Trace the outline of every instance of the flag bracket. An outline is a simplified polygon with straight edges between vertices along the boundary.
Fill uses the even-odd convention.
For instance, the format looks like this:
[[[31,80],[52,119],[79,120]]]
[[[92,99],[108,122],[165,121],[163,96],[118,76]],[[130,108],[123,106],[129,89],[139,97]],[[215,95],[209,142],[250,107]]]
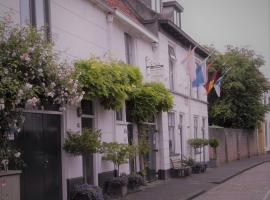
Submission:
[[[145,67],[148,69],[149,67],[150,69],[161,68],[165,66],[163,65],[150,65]]]

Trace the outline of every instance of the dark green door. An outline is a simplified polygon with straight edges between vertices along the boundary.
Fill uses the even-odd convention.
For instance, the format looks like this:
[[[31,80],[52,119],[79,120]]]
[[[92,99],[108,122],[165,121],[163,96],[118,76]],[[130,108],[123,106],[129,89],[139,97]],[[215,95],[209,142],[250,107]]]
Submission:
[[[23,170],[22,181],[22,200],[62,200],[61,167],[61,122],[60,115],[25,113],[25,122],[22,131],[18,136],[17,141],[23,152],[23,159],[26,165],[25,169]]]
[[[146,168],[146,175],[147,181],[154,181],[157,179],[156,174],[156,132],[155,134],[156,126],[154,125],[144,125],[146,126],[147,134],[147,138],[149,147],[149,151],[147,155],[145,155],[144,159],[147,167]]]

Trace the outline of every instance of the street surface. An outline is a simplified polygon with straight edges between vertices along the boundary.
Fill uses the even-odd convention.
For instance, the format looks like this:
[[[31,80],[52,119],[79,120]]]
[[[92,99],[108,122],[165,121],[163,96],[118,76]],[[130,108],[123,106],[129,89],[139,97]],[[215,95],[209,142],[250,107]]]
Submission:
[[[204,194],[194,199],[197,200],[270,200],[270,162],[268,162],[247,171],[237,176],[218,186],[213,188]]]

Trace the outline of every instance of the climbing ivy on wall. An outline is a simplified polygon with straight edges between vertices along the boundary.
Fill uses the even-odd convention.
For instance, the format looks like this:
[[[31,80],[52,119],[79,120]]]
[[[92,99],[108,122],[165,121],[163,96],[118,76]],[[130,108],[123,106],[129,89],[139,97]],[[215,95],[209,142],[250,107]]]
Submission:
[[[80,73],[79,82],[85,92],[84,98],[91,99],[95,97],[99,98],[100,103],[107,109],[118,109],[122,107],[125,100],[142,82],[142,76],[138,68],[118,61],[103,61],[97,58],[93,58],[88,60],[82,60],[75,63],[76,70]]]
[[[152,116],[161,111],[167,111],[173,107],[173,99],[169,91],[165,88],[163,84],[151,82],[152,83],[143,83],[142,76],[138,68],[115,60],[107,61],[103,61],[100,59],[92,58],[88,60],[81,60],[75,63],[75,67],[79,74],[79,83],[85,93],[84,98],[89,99],[98,98],[101,104],[107,109],[113,109],[115,110],[121,108],[127,99],[130,110],[130,114],[132,121],[137,122],[148,121]]]
[[[159,112],[163,111],[165,112],[170,110],[173,106],[173,98],[169,91],[167,90],[163,84],[154,82],[150,82],[152,83],[147,83],[142,85],[136,89],[132,95],[130,96],[128,104],[130,111],[130,117],[132,121],[139,122],[144,122],[149,120],[155,115]]]

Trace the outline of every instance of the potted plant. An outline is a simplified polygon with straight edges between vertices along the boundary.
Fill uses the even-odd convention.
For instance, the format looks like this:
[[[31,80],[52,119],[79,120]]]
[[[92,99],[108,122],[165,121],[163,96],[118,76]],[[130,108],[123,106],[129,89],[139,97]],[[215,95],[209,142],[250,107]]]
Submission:
[[[71,198],[73,200],[83,199],[100,200],[104,200],[104,195],[103,197],[102,189],[100,187],[92,185],[87,184],[83,184],[81,185],[76,185],[75,188],[74,193]]]
[[[129,192],[139,191],[140,190],[140,186],[144,185],[144,180],[142,176],[138,174],[132,174],[128,176],[128,188]]]
[[[200,156],[200,160],[202,167],[201,168],[201,172],[205,172],[207,168],[208,165],[207,164],[203,158],[203,162],[201,162],[201,158]],[[209,140],[207,139],[203,139],[202,145],[202,149],[203,148],[209,144]]]
[[[219,141],[217,139],[213,138],[212,138],[210,139],[209,140],[209,145],[212,149],[213,147],[213,152],[214,156],[213,154],[214,157],[212,158],[210,158],[209,162],[209,166],[212,167],[216,167],[217,165],[217,148],[219,145]]]
[[[83,129],[81,134],[72,132],[68,132],[67,138],[66,139],[64,143],[63,149],[67,152],[74,155],[75,156],[80,155],[84,155],[96,153],[102,151],[102,144],[100,139],[101,135],[101,131],[99,130],[93,131],[89,129]],[[85,184],[87,181],[85,176],[85,178]]]
[[[113,177],[111,180],[107,181],[106,186],[106,190],[105,192],[112,197],[125,197],[127,194],[128,176],[124,174],[120,175],[122,176]]]
[[[124,144],[115,142],[111,142],[109,143],[104,143],[103,146],[103,150],[104,154],[102,158],[104,160],[110,161],[113,162],[114,166],[115,176],[113,179],[108,182],[108,188],[106,192],[110,195],[115,196],[119,196],[124,197],[127,193],[127,189],[128,179],[126,175],[119,176],[120,172],[120,165],[124,164],[129,162],[129,160],[134,158],[137,152],[137,147],[134,145]]]

